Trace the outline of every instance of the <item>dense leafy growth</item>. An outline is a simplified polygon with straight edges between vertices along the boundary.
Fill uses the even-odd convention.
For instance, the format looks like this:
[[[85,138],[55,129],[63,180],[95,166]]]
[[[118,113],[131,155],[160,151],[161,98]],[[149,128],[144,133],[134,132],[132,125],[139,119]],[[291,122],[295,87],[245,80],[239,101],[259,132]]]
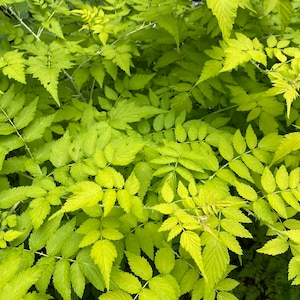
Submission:
[[[300,56],[297,12],[300,8],[299,0],[231,0],[194,2],[187,0],[74,1],[56,0],[0,0],[0,219],[0,299],[25,300],[47,299],[154,300],[177,300],[184,296],[194,300],[233,300],[243,296],[247,285],[243,278],[254,276],[253,281],[260,276],[261,257],[281,255],[283,261],[280,265],[286,274],[267,263],[287,289],[300,284],[300,151],[300,123],[298,94],[300,87]],[[260,279],[253,283],[246,299],[258,298]],[[274,289],[265,298],[275,299]],[[250,265],[251,259],[259,263]]]

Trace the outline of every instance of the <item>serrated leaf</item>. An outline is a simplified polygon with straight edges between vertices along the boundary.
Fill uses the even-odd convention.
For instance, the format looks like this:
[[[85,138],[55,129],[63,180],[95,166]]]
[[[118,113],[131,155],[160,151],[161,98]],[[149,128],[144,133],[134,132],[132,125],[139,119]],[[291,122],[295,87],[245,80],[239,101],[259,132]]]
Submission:
[[[240,284],[239,283],[239,282],[233,279],[230,278],[226,278],[222,280],[216,285],[216,289],[220,291],[231,291]],[[225,299],[227,299],[226,297]]]
[[[287,0],[277,0],[277,9],[279,14],[280,20],[280,22],[282,33],[291,21],[292,17],[295,13],[293,6],[291,2]]]
[[[163,199],[165,202],[170,203],[173,201],[175,194],[174,196],[174,192],[168,181],[164,181],[163,185],[160,191]]]
[[[4,75],[8,76],[8,78],[11,78],[24,84],[26,83],[25,74],[25,64],[26,60],[23,57],[23,53],[19,52],[17,51],[19,50],[15,50],[11,51],[6,51],[1,59],[1,67],[3,67],[2,71]]]
[[[269,255],[276,255],[284,253],[288,250],[289,246],[288,242],[285,240],[279,237],[277,237],[273,239],[268,241],[263,247],[257,250],[257,252],[262,253]]]
[[[76,220],[75,218],[73,219],[62,226],[57,230],[56,231],[54,235],[48,240],[46,246],[46,250],[48,255],[53,256],[57,255],[60,251],[68,237],[71,235],[75,227]]]
[[[295,243],[300,244],[300,230],[296,229],[292,230],[284,231],[284,234],[290,238],[288,239],[290,239],[295,242]]]
[[[201,241],[199,235],[192,231],[187,230],[183,232],[182,233],[180,237],[180,243],[181,247],[187,251],[191,256],[195,262],[201,272],[203,277],[207,278],[206,270],[207,271],[204,267],[201,252]]]
[[[239,255],[242,255],[243,253],[243,251],[239,243],[236,238],[236,237],[229,233],[225,231],[220,231],[222,232],[219,232],[220,241],[221,241],[223,245],[224,245],[230,250],[235,253]]]
[[[154,291],[157,296],[161,299],[168,300],[178,300],[180,295],[180,291],[179,286],[175,278],[170,275],[167,275],[163,276],[157,276],[152,278],[149,282],[149,284],[150,290]]]
[[[220,141],[218,147],[220,153],[222,157],[228,161],[231,161],[233,159],[234,155],[232,144],[228,139],[228,137],[220,137]]]
[[[94,261],[98,266],[104,279],[106,288],[109,290],[110,284],[110,276],[113,263],[117,256],[117,252],[116,248],[113,243],[107,240],[98,240],[93,246],[91,250],[91,256]]]
[[[166,30],[167,32],[171,34],[171,35],[174,39],[176,43],[177,48],[179,48],[179,44],[180,40],[179,39],[179,24],[173,14],[169,14],[171,15],[159,15],[158,22],[159,26]]]
[[[263,165],[258,158],[253,155],[246,153],[241,156],[241,158],[242,160],[249,169],[259,174],[262,174],[264,169],[264,167]]]
[[[162,299],[160,298],[156,295],[154,291],[152,291],[149,289],[143,288],[141,292],[139,294],[139,298],[137,299],[142,300],[150,300],[148,299],[154,300],[158,300]]]
[[[123,208],[126,213],[128,213],[130,212],[132,203],[131,198],[132,197],[128,191],[126,190],[118,190],[117,193],[117,198],[118,202],[122,208]]]
[[[70,267],[70,279],[72,287],[76,295],[80,298],[82,298],[84,293],[85,287],[85,277],[82,271],[81,270],[79,263],[76,261],[72,263]]]
[[[55,114],[44,117],[40,117],[36,119],[32,122],[25,128],[24,128],[22,136],[26,142],[31,142],[40,139],[43,135],[46,130],[50,126],[54,119],[55,115]]]
[[[103,83],[105,75],[105,71],[104,66],[100,63],[102,62],[94,62],[90,67],[90,71],[91,75],[95,78],[100,87],[103,88]]]
[[[229,263],[229,256],[227,248],[216,239],[215,240],[214,238],[209,240],[205,246],[203,253],[203,260],[208,279],[211,284],[216,283],[221,279],[226,271],[227,267]]]
[[[185,141],[187,138],[187,134],[186,130],[183,127],[181,123],[180,123],[176,125],[175,130],[175,137],[177,141],[181,143],[185,142]]]
[[[227,218],[230,219],[243,223],[252,223],[252,220],[248,217],[239,209],[235,207],[231,206],[227,207],[226,207],[221,210],[222,214]]]
[[[55,288],[63,298],[63,299],[67,300],[71,300],[71,293],[70,272],[70,263],[67,259],[62,259],[57,262],[53,273],[53,284]]]
[[[35,251],[39,250],[45,246],[47,242],[52,236],[55,232],[59,226],[61,221],[62,216],[57,216],[59,217],[54,218],[51,220],[46,220],[43,224],[39,229],[33,231],[29,239],[29,246],[31,250]]]
[[[132,272],[136,275],[142,279],[147,281],[151,279],[152,277],[152,268],[148,261],[143,257],[137,255],[133,253],[126,251],[126,254],[128,261],[129,266]]]
[[[42,224],[45,219],[50,212],[51,207],[49,202],[43,197],[39,197],[39,198],[34,199],[30,202],[29,207],[29,215],[31,220],[32,226],[33,224],[34,229],[38,229]]]
[[[298,211],[300,211],[300,207],[298,199],[295,197],[291,191],[283,191],[282,190],[281,195],[285,202],[289,204],[292,207]]]
[[[140,90],[145,88],[146,86],[155,75],[156,74],[135,74],[130,78],[129,83],[128,89],[131,90]]]
[[[55,214],[55,216],[60,213],[65,212],[69,212],[77,210],[83,208],[88,207],[92,207],[96,205],[102,199],[103,193],[102,189],[99,185],[94,182],[90,181],[82,181],[75,184],[75,185],[70,188],[70,191],[74,193],[69,197],[61,209],[52,216],[51,219]]]
[[[86,233],[80,242],[79,247],[82,248],[90,245],[95,243],[99,238],[101,236],[101,232],[97,229],[90,229],[89,232]]]
[[[295,189],[298,186],[300,178],[300,169],[298,168],[295,169],[290,172],[289,179],[289,186],[291,189]]]
[[[153,171],[149,164],[146,162],[138,162],[135,166],[134,168],[134,172],[137,178],[140,183],[140,187],[138,192],[138,196],[142,199],[144,198],[150,186],[153,175]]]
[[[18,130],[22,129],[28,125],[31,121],[33,121],[37,107],[38,98],[35,98],[34,100],[29,103],[29,104],[22,108],[21,112],[20,112],[15,116],[13,121],[15,126]]]
[[[217,76],[220,72],[223,66],[223,65],[222,61],[218,60],[210,60],[206,61],[203,67],[201,75],[196,84],[197,85],[206,80],[213,77]]]
[[[69,148],[70,148],[71,143],[70,142],[70,138],[69,133],[67,130],[66,133],[61,138],[56,140],[52,145],[51,147],[50,158],[49,158],[52,164],[57,168],[63,167],[65,165],[69,162],[69,152],[65,150]]]
[[[250,149],[254,149],[257,145],[257,137],[251,125],[250,124],[247,128],[245,137],[247,145],[249,148]]]
[[[180,290],[182,294],[185,294],[192,291],[195,285],[199,278],[199,272],[195,269],[189,269],[184,275],[180,282]]]
[[[254,201],[256,200],[258,196],[256,192],[252,187],[252,186],[246,184],[241,182],[236,181],[235,184],[235,186],[239,195],[245,199],[247,200]]]
[[[233,136],[233,140],[232,140],[234,148],[237,152],[239,154],[241,154],[245,153],[246,149],[246,144],[245,140],[240,131],[241,130],[237,130]]]
[[[272,165],[280,161],[284,158],[289,154],[292,153],[292,152],[300,149],[300,133],[298,132],[294,132],[292,133],[286,134],[282,140],[277,148],[272,161],[271,164]]]
[[[173,251],[172,248],[168,247],[164,248],[162,248],[158,249],[156,253],[154,262],[157,269],[161,274],[167,274],[171,272],[175,265],[175,256]]]
[[[242,178],[243,178],[251,182],[253,182],[253,180],[248,168],[247,167],[242,161],[238,160],[233,160],[229,162],[229,166],[231,170],[235,172],[236,174]]]
[[[132,297],[127,293],[123,291],[109,291],[101,295],[98,299],[101,300],[132,300]]]
[[[104,217],[107,216],[114,206],[117,198],[117,192],[113,189],[107,189],[104,193],[102,201],[104,208],[104,213],[103,215]]]
[[[130,294],[138,294],[142,288],[142,286],[140,282],[137,277],[130,273],[119,270],[116,270],[112,272],[111,276],[111,280],[122,290]]]
[[[270,206],[266,201],[262,199],[257,199],[253,204],[253,210],[257,217],[262,220],[268,222],[266,223],[272,224],[274,223]]]
[[[34,283],[38,280],[41,275],[42,277],[42,269],[38,267],[31,267],[33,268],[28,268],[18,273],[15,277],[5,285],[4,286],[0,292],[0,298],[3,299],[12,300],[21,299],[26,295],[28,291]]]
[[[268,167],[265,167],[263,174],[262,172],[261,183],[265,191],[270,194],[271,193],[273,193],[276,189],[276,181],[274,176]]]
[[[132,57],[130,53],[122,53],[120,50],[122,49],[117,49],[117,51],[120,51],[113,59],[112,61],[121,69],[128,75],[130,76],[130,71],[131,59]],[[130,51],[130,49],[127,50]]]
[[[287,219],[288,217],[286,208],[285,204],[283,200],[279,194],[270,194],[266,196],[270,205],[280,216]]]
[[[136,176],[134,172],[133,171],[127,179],[125,183],[125,184],[124,188],[131,194],[129,195],[134,195],[139,192],[140,186],[140,182]]]
[[[300,275],[300,256],[298,255],[296,256],[295,256],[290,260],[288,268],[288,279],[291,280]]]
[[[123,238],[124,237],[123,235],[118,229],[114,228],[103,228],[101,232],[102,237],[108,240],[119,240]]]
[[[219,26],[222,32],[224,39],[225,39],[229,38],[231,33],[232,29],[239,5],[239,1],[223,0],[218,1],[210,0],[208,1],[207,2],[207,6],[211,9],[213,13],[216,17],[218,21]]]
[[[236,221],[231,219],[222,219],[220,222],[220,224],[224,230],[233,235],[239,237],[248,238],[252,238],[252,235],[243,225]]]

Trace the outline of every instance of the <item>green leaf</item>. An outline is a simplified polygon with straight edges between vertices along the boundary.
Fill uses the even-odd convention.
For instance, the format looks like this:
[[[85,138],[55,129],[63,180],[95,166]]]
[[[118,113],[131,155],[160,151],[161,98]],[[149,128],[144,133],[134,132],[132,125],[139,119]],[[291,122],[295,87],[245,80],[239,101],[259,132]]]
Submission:
[[[285,203],[282,198],[279,194],[270,194],[266,196],[270,205],[279,215],[280,216],[287,219],[288,217],[286,208]]]
[[[266,201],[262,199],[257,199],[259,200],[254,201],[253,206],[253,210],[257,217],[262,220],[268,222],[266,223],[272,224],[274,223],[273,218],[273,217],[270,206]]]
[[[29,104],[22,108],[21,112],[20,112],[15,116],[13,121],[15,126],[18,130],[22,129],[27,126],[28,126],[29,123],[34,120],[35,113],[37,108],[38,98],[35,98],[34,100],[29,103]]]
[[[210,284],[217,283],[223,276],[226,271],[227,267],[229,263],[229,256],[227,248],[220,242],[216,239],[213,238],[209,240],[205,246],[203,253],[203,259],[204,265],[207,275],[207,280],[208,278]]]
[[[85,287],[85,278],[83,273],[78,262],[73,262],[70,267],[70,279],[72,286],[73,289],[76,295],[80,298],[82,298],[84,293]]]
[[[132,202],[131,200],[132,196],[130,194],[127,190],[118,190],[117,193],[117,198],[118,202],[122,208],[123,208],[126,213],[129,213],[131,209]]]
[[[130,78],[129,83],[128,89],[131,90],[141,90],[145,88],[146,86],[155,75],[156,74],[135,74]]]
[[[291,21],[292,17],[295,13],[292,3],[288,0],[277,0],[277,9],[279,14],[281,25],[280,23],[282,32],[284,31]]]
[[[175,130],[175,137],[177,141],[181,143],[185,142],[185,141],[187,138],[187,133],[185,129],[183,128],[182,123],[181,125],[180,123],[176,125]]]
[[[119,270],[113,270],[111,276],[111,280],[122,290],[130,294],[137,294],[141,291],[142,287],[142,286],[139,280],[133,274]]]
[[[163,200],[167,202],[167,203],[171,203],[173,201],[175,194],[174,196],[174,192],[168,181],[164,181],[163,185],[161,189],[161,193]]]
[[[228,161],[230,161],[234,158],[234,154],[233,150],[232,143],[229,141],[227,135],[226,137],[221,136],[220,141],[218,147],[220,153],[222,157]]]
[[[133,171],[127,179],[125,183],[125,184],[124,188],[131,194],[129,195],[134,195],[139,192],[140,186],[140,182],[136,176],[134,171]]]
[[[243,251],[240,245],[235,236],[225,231],[221,231],[220,233],[219,231],[219,235],[221,243],[225,246],[230,250],[239,255],[243,255]]]
[[[261,177],[261,183],[264,190],[268,193],[273,193],[276,189],[276,181],[274,176],[268,167],[265,167],[265,169]]]
[[[207,6],[211,9],[213,13],[216,17],[218,21],[219,26],[222,32],[224,39],[225,39],[229,38],[231,33],[232,29],[239,5],[239,1],[224,0],[216,1],[212,0],[208,0],[207,2]]]
[[[263,165],[258,158],[250,154],[249,154],[246,153],[241,156],[242,160],[249,169],[259,174],[262,174],[264,169],[264,167]]]
[[[287,156],[287,155],[292,153],[292,152],[300,149],[300,133],[298,132],[294,132],[292,133],[286,134],[282,140],[277,148],[272,161],[271,165],[273,165],[275,163],[279,162]]]
[[[50,158],[51,163],[57,168],[62,167],[68,163],[69,161],[69,152],[65,149],[69,149],[71,145],[70,140],[69,132],[67,130],[66,133],[59,139],[54,142],[51,147]]]
[[[54,235],[48,240],[46,246],[46,250],[48,255],[53,256],[57,255],[61,250],[64,244],[67,239],[72,233],[74,231],[76,220],[74,217],[72,220],[66,223],[57,230],[56,231]]]
[[[14,276],[12,280],[7,283],[0,291],[0,298],[3,299],[11,300],[22,299],[26,294],[33,284],[38,280],[41,275],[42,277],[42,269],[38,267],[31,267],[33,268],[28,268],[20,272],[16,275]]]
[[[37,261],[36,265],[40,267],[43,271],[43,274],[35,284],[35,285],[37,289],[40,293],[46,293],[47,290],[50,283],[51,278],[55,267],[56,261],[54,257],[47,256],[49,257],[42,257]]]
[[[298,255],[296,255],[290,260],[288,268],[288,279],[291,280],[300,275],[300,256]]]
[[[152,290],[160,299],[169,300],[178,300],[180,295],[180,291],[178,283],[176,282],[175,278],[170,275],[167,275],[163,276],[159,276],[153,277],[149,282],[149,286],[151,291]]]
[[[8,282],[14,277],[18,270],[21,262],[21,251],[16,249],[14,249],[7,254],[4,259],[1,260],[0,269],[1,276],[0,279],[0,290],[2,289],[4,285]]]
[[[194,286],[198,280],[199,278],[199,273],[198,271],[194,269],[189,269],[184,275],[181,281],[180,282],[180,290],[182,294],[185,294],[192,291]]]
[[[216,289],[220,291],[231,291],[240,284],[239,283],[239,282],[233,279],[230,278],[226,278],[222,280],[216,285]],[[227,299],[226,297],[225,299]]]
[[[179,38],[179,24],[174,15],[172,14],[169,15],[159,15],[158,20],[157,18],[158,25],[164,29],[169,33],[171,34],[171,35],[174,39],[176,43],[177,48],[179,48],[180,39]]]
[[[98,266],[104,279],[106,288],[109,290],[110,284],[110,276],[112,268],[113,263],[117,256],[117,252],[116,248],[113,243],[107,240],[98,240],[93,246],[91,250],[91,256],[94,261]]]
[[[134,174],[135,174],[140,184],[139,190],[138,192],[138,196],[142,199],[144,198],[150,186],[152,178],[153,171],[149,164],[145,162],[137,162],[139,163],[135,164],[134,170]]]
[[[50,208],[51,208],[49,203],[44,197],[40,197],[31,201],[29,205],[29,215],[31,220],[32,226],[33,224],[34,229],[38,229],[43,223],[45,219],[50,212]]]
[[[233,136],[233,140],[232,140],[234,148],[237,152],[239,154],[241,154],[245,153],[246,149],[246,144],[245,140],[240,131],[241,130],[237,130]]]
[[[242,178],[243,178],[251,182],[253,182],[253,180],[248,168],[247,167],[242,161],[238,160],[232,160],[234,161],[230,161],[229,164],[230,169],[236,173],[236,174]]]
[[[206,278],[207,274],[206,273],[207,270],[204,267],[201,252],[201,241],[199,235],[192,231],[187,230],[187,231],[182,232],[181,236],[180,237],[180,243],[181,247],[187,251],[191,256],[194,260],[196,264],[201,272],[203,277]]]
[[[148,261],[143,257],[137,255],[128,251],[126,251],[126,254],[128,261],[129,266],[131,270],[134,274],[142,279],[147,281],[151,279],[152,277],[152,268]]]
[[[220,222],[220,224],[224,230],[231,234],[235,235],[234,236],[246,238],[252,238],[252,235],[243,225],[236,221],[231,219],[222,219]]]
[[[79,247],[82,248],[90,245],[95,243],[99,238],[101,236],[101,232],[97,229],[90,229],[88,233],[85,234],[85,235],[80,242]]]
[[[250,149],[254,149],[257,145],[257,137],[251,125],[250,124],[247,128],[245,137],[247,145],[249,148]]]
[[[284,231],[284,234],[290,238],[288,239],[290,239],[295,242],[295,243],[300,244],[300,230],[296,229],[294,230],[292,230]]]
[[[258,196],[255,190],[249,185],[245,184],[241,182],[236,181],[235,184],[235,186],[237,190],[239,195],[245,199],[247,200],[254,201],[258,198]]]
[[[63,298],[63,299],[67,300],[71,300],[71,293],[70,272],[70,262],[65,259],[61,259],[63,260],[59,260],[55,265],[55,268],[53,274],[53,284],[55,288]]]
[[[8,78],[10,78],[20,82],[21,83],[25,84],[26,83],[25,74],[25,64],[26,60],[23,57],[23,53],[19,52],[17,51],[19,50],[15,50],[11,51],[7,51],[0,59],[0,67],[2,67],[2,71],[4,75],[8,76]]]
[[[120,291],[110,291],[103,294],[97,299],[102,300],[132,300],[132,297],[128,294],[126,292]]]
[[[102,199],[103,193],[102,189],[99,185],[94,182],[90,181],[82,181],[77,183],[70,188],[70,190],[74,194],[70,196],[64,204],[62,208],[52,215],[50,219],[51,219],[64,212],[71,212],[80,209],[88,207],[93,207]]]
[[[289,246],[288,242],[285,240],[279,237],[277,237],[273,239],[268,241],[263,247],[257,250],[257,252],[262,253],[269,255],[278,255],[284,253],[288,250]]]
[[[155,292],[154,292],[149,289],[143,288],[141,292],[139,294],[139,298],[137,299],[142,300],[150,300],[148,299],[154,300],[158,300],[162,299],[158,297]]]
[[[172,248],[168,247],[166,247],[164,248],[158,249],[156,253],[154,262],[157,269],[161,274],[167,274],[171,272],[175,265],[175,256],[173,251]]]
[[[40,139],[43,135],[47,128],[49,128],[54,119],[55,115],[54,113],[53,115],[49,115],[44,117],[40,117],[36,119],[32,122],[25,128],[24,127],[23,133],[22,135],[26,143],[27,142],[31,142]]]
[[[152,106],[143,105],[143,106],[138,105],[133,101],[128,101],[124,100],[122,101],[118,101],[116,105],[108,113],[109,118],[111,126],[117,129],[124,129],[131,128],[126,124],[130,123],[134,123],[139,121],[144,118],[147,119],[163,112],[164,111],[160,109]]]
[[[29,240],[29,246],[31,250],[35,251],[39,250],[45,246],[48,241],[53,235],[59,226],[61,221],[62,216],[57,217],[50,220],[46,220],[41,227],[31,233]]]
[[[123,45],[116,48],[116,56],[114,57],[112,61],[121,69],[128,75],[130,76],[130,68],[132,55],[130,54],[131,48],[129,45]]]
[[[90,67],[90,71],[91,75],[95,78],[100,87],[103,88],[103,84],[105,75],[105,70],[103,64],[102,65],[100,61],[96,61],[98,62],[94,62]]]
[[[113,189],[107,189],[104,193],[102,201],[104,208],[104,213],[103,215],[104,217],[107,216],[114,206],[117,198],[117,192]]]

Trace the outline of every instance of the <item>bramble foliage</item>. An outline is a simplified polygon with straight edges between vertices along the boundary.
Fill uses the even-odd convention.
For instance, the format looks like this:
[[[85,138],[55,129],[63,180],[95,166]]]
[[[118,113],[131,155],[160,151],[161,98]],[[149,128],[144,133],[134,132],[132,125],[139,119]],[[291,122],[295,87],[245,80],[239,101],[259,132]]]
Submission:
[[[242,294],[244,283],[237,290],[239,276],[232,272],[238,259],[243,262],[245,239],[257,241],[255,250],[262,255],[286,255],[287,278],[292,285],[300,285],[300,170],[299,166],[300,134],[297,130],[300,124],[298,92],[300,88],[300,41],[297,33],[299,1],[213,0],[194,2],[188,0],[130,1],[112,0],[100,1],[28,0],[0,0],[0,92],[0,219],[0,299],[24,300],[97,298],[101,300],[130,299],[176,300],[187,294],[193,300],[233,300]],[[259,245],[258,232],[263,232],[263,244]],[[258,224],[261,231],[253,230],[252,224]]]

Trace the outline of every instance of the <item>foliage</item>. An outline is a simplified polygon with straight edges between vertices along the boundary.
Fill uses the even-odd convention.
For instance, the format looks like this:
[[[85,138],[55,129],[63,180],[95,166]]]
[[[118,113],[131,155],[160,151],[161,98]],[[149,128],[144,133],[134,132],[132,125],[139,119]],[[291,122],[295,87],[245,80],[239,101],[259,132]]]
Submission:
[[[152,299],[175,300],[187,295],[192,299],[235,299],[243,293],[244,281],[235,269],[241,261],[247,261],[245,239],[255,241],[253,250],[263,257],[280,255],[286,259],[279,265],[288,270],[285,279],[295,286],[300,284],[300,226],[299,219],[300,175],[299,160],[300,140],[298,107],[300,42],[297,32],[299,1],[211,0],[196,2],[185,0],[146,1],[142,0],[70,1],[58,0],[1,0],[0,23],[1,32],[0,69],[0,207],[1,211],[0,254],[0,299],[81,299],[85,297],[101,299]],[[249,264],[245,263],[245,275]]]

